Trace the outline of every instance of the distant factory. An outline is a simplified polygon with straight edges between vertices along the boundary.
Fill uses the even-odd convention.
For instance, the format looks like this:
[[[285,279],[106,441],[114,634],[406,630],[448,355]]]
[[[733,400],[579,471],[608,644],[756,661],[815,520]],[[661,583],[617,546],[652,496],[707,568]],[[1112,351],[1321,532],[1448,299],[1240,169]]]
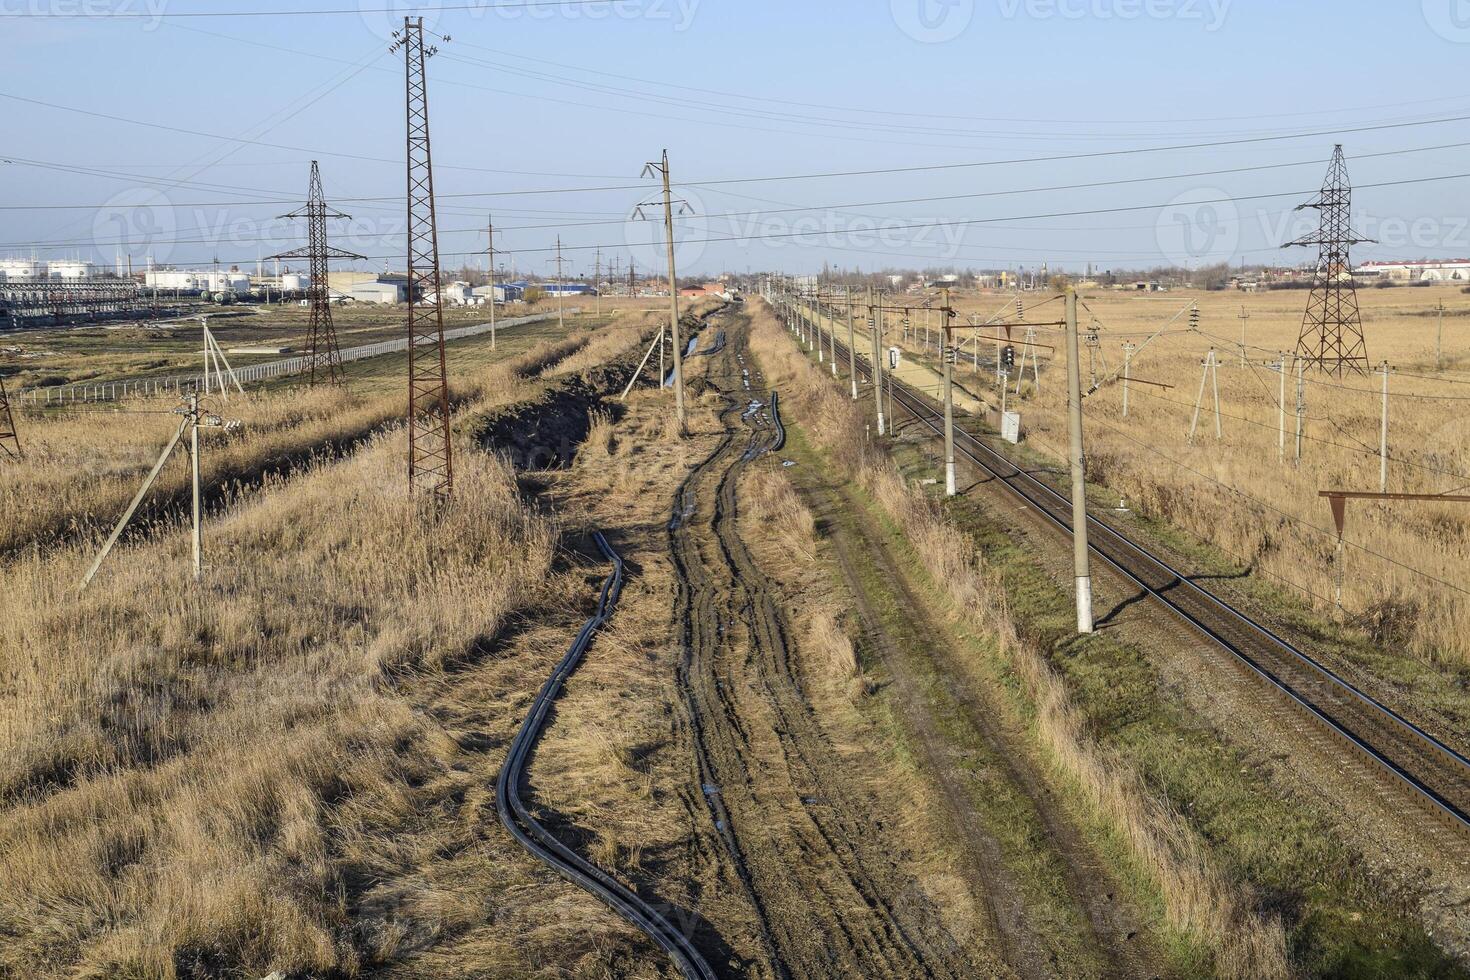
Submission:
[[[33,258],[2,258],[0,262],[0,281],[12,282],[63,281],[82,281],[100,278],[98,266],[90,262],[79,260],[40,260]]]
[[[1355,278],[1370,282],[1374,280],[1406,282],[1414,281],[1429,282],[1470,282],[1470,259],[1449,259],[1445,260],[1425,260],[1409,262],[1369,262],[1358,267],[1353,274]]]

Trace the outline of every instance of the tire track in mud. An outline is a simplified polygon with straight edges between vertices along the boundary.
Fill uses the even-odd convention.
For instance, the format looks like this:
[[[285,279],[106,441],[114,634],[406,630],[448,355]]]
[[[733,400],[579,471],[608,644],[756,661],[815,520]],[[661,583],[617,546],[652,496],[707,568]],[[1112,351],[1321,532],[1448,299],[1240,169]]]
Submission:
[[[764,962],[745,965],[741,975],[788,977],[966,977],[978,975],[975,965],[937,925],[939,917],[893,859],[885,825],[826,736],[802,690],[791,651],[791,630],[780,596],[758,568],[739,534],[737,486],[742,469],[773,443],[777,430],[763,409],[741,409],[739,384],[745,368],[746,332],[742,323],[731,335],[711,377],[725,403],[720,417],[726,429],[712,455],[695,469],[678,494],[669,533],[677,576],[676,615],[683,624],[679,679],[700,786],[684,800],[693,815],[705,809],[726,852],[716,856],[738,880],[753,910],[758,935],[752,945],[764,951]]]
[[[966,856],[978,895],[988,900],[994,928],[1006,962],[1023,978],[1069,975],[1152,978],[1161,972],[1154,952],[1131,940],[1138,934],[1137,914],[1117,900],[1118,889],[1100,858],[1068,817],[1056,811],[1052,794],[993,711],[962,681],[963,669],[942,628],[927,609],[876,529],[863,518],[843,522],[837,510],[860,511],[862,505],[833,480],[808,473],[802,481],[863,626],[864,638],[893,680],[905,726],[917,739],[921,754],[950,807],[955,826],[967,844]],[[1031,801],[1046,846],[1055,852],[1069,901],[1079,913],[1073,950],[1054,948],[1047,938],[1033,933],[1026,901],[989,830],[947,761],[948,746],[932,720],[933,698],[957,710],[988,748],[998,775]],[[856,568],[860,556],[878,568],[888,596],[915,635],[906,645],[890,636]],[[922,678],[915,676],[910,659],[931,664],[939,692],[928,692]]]

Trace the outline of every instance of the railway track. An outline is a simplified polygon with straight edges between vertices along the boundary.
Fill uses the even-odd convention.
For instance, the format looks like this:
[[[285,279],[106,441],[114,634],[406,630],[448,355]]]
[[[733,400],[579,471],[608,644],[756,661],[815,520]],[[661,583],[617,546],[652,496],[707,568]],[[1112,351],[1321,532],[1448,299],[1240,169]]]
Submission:
[[[569,881],[586,890],[640,930],[669,956],[686,980],[714,980],[715,973],[687,937],[652,906],[560,842],[532,816],[519,793],[527,763],[545,727],[548,713],[566,680],[581,662],[596,633],[612,614],[623,585],[623,561],[600,532],[595,535],[596,544],[613,566],[602,586],[595,612],[580,630],[565,655],[541,689],[512,744],[496,781],[496,801],[502,824],[523,848]]]
[[[1252,674],[1345,743],[1386,780],[1408,791],[1444,826],[1470,836],[1470,760],[1336,674],[1331,669],[1203,587],[1140,544],[1100,520],[1088,516],[1089,542],[1092,553],[1188,624],[1235,657]],[[1072,532],[1070,500],[973,435],[955,427],[956,452],[1010,490],[1067,535]],[[909,385],[893,379],[893,403],[933,434],[943,435],[943,414]],[[859,375],[871,378],[871,367],[857,358]],[[839,341],[837,347],[846,355],[846,346]]]

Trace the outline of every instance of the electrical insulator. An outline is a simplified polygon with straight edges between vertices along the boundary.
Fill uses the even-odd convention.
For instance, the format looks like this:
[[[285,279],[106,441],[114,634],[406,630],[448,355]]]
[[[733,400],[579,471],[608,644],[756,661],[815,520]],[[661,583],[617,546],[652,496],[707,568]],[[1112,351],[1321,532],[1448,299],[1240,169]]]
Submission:
[[[1014,346],[1008,345],[1002,350],[1002,365],[1008,369],[1014,366],[1016,357],[1016,351]]]
[[[1197,304],[1191,307],[1189,320],[1191,330],[1198,330],[1201,319],[1201,313]]]
[[[1018,297],[1016,301],[1016,315],[1018,320],[1024,320],[1025,313],[1024,308],[1023,301]]]
[[[949,364],[953,365],[957,363],[957,348],[953,345],[945,345],[944,359]]]

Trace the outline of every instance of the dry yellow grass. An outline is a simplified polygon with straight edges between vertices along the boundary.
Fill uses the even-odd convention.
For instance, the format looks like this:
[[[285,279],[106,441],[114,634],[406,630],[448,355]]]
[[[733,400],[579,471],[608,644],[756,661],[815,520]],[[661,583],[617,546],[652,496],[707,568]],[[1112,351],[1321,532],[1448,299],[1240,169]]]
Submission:
[[[459,907],[447,889],[421,897],[403,881],[391,908],[364,877],[403,874],[421,854],[406,832],[421,832],[426,785],[443,784],[478,736],[449,730],[403,693],[424,678],[447,678],[464,661],[482,656],[512,616],[547,597],[548,581],[583,592],[580,576],[550,576],[560,531],[524,501],[507,464],[458,439],[455,498],[443,512],[430,517],[403,489],[401,430],[372,436],[348,459],[323,458],[220,501],[206,527],[208,572],[199,589],[187,579],[188,535],[173,521],[119,550],[85,596],[75,585],[90,556],[82,539],[12,558],[0,615],[0,974],[110,976],[349,974],[430,944],[434,929],[484,921],[485,909]],[[305,442],[343,421],[352,399],[325,390],[232,402],[266,421],[237,457],[254,461],[273,446],[263,432]],[[507,403],[533,393],[537,374],[587,345],[584,337],[543,345],[464,386],[485,393],[467,412]],[[89,483],[67,499],[78,514],[110,506],[110,483]],[[90,419],[59,421],[102,445]],[[512,717],[524,704],[513,696],[502,706]],[[494,955],[520,963],[507,945]]]
[[[1294,290],[1257,294],[1188,292],[1154,295],[1084,291],[1083,330],[1095,314],[1101,326],[1099,377],[1121,369],[1123,341],[1138,343],[1193,301],[1201,305],[1201,333],[1188,332],[1186,315],[1134,359],[1133,377],[1174,385],[1171,391],[1134,383],[1127,418],[1123,417],[1121,384],[1109,384],[1087,400],[1089,473],[1143,513],[1183,528],[1233,556],[1237,562],[1297,591],[1325,612],[1333,607],[1335,534],[1328,505],[1316,495],[1323,489],[1378,490],[1381,377],[1306,375],[1306,419],[1302,461],[1295,464],[1295,378],[1286,383],[1287,461],[1279,461],[1280,376],[1264,366],[1280,350],[1293,350],[1308,294]],[[1370,357],[1391,360],[1388,490],[1442,494],[1470,486],[1470,370],[1470,297],[1447,287],[1360,290]],[[1470,661],[1470,617],[1462,586],[1470,563],[1470,508],[1455,504],[1350,502],[1342,580],[1346,614],[1384,645],[1460,662]],[[1030,439],[1045,452],[1066,458],[1064,361],[1043,351],[1042,392],[1019,403]],[[1218,356],[1223,438],[1216,440],[1209,389],[1194,442],[1187,440],[1205,357],[1213,344]],[[1428,313],[1444,301],[1446,370],[1435,380],[1435,318]],[[1240,366],[1240,307],[1247,310],[1248,364]],[[998,298],[963,300],[961,309],[995,308]],[[1029,315],[1031,320],[1055,319],[1056,302]],[[1060,344],[1060,334],[1041,329],[1039,343]],[[964,364],[958,377],[971,384],[971,370]],[[1087,347],[1083,349],[1084,382],[1089,380]],[[994,379],[981,368],[982,391]]]
[[[771,384],[783,392],[783,402],[833,458],[841,459],[847,476],[860,484],[908,538],[965,619],[983,631],[1014,664],[1037,711],[1035,736],[1059,772],[1079,789],[1095,812],[1126,842],[1135,861],[1156,884],[1171,924],[1212,950],[1219,975],[1245,979],[1290,976],[1282,924],[1257,912],[1249,897],[1218,870],[1185,820],[1150,792],[1134,770],[1123,761],[1095,744],[1087,735],[1060,682],[1039,650],[1020,638],[1008,612],[1005,592],[970,539],[948,524],[938,503],[905,483],[891,461],[861,447],[865,444],[863,409],[844,397],[825,375],[797,351],[788,335],[762,304],[755,317],[751,343]],[[814,414],[823,424],[805,424]]]
[[[31,543],[105,530],[119,516],[179,424],[175,399],[148,399],[129,402],[130,413],[82,412],[25,420],[25,458],[0,467],[0,554]],[[402,398],[360,398],[340,389],[319,388],[282,395],[237,396],[226,402],[214,398],[207,403],[224,416],[244,422],[237,432],[210,431],[205,434],[204,475],[211,484],[245,478],[271,459],[283,464],[288,458],[305,456],[330,444],[359,439],[402,412]],[[189,472],[181,454],[161,474],[154,500],[183,492]]]
[[[392,695],[395,674],[447,665],[496,632],[546,575],[554,553],[555,531],[520,502],[511,473],[491,457],[467,451],[460,456],[455,502],[434,521],[400,489],[397,439],[384,437],[349,462],[319,465],[283,486],[271,486],[209,528],[211,572],[198,590],[186,578],[186,537],[178,530],[123,552],[80,600],[74,586],[86,556],[71,548],[44,562],[26,557],[9,569],[0,614],[0,755],[0,935],[0,964],[20,972],[71,964],[86,974],[171,976],[195,959],[256,971],[354,971],[377,937],[353,941],[344,901],[353,852],[405,815],[407,780],[435,764],[436,731]]]

